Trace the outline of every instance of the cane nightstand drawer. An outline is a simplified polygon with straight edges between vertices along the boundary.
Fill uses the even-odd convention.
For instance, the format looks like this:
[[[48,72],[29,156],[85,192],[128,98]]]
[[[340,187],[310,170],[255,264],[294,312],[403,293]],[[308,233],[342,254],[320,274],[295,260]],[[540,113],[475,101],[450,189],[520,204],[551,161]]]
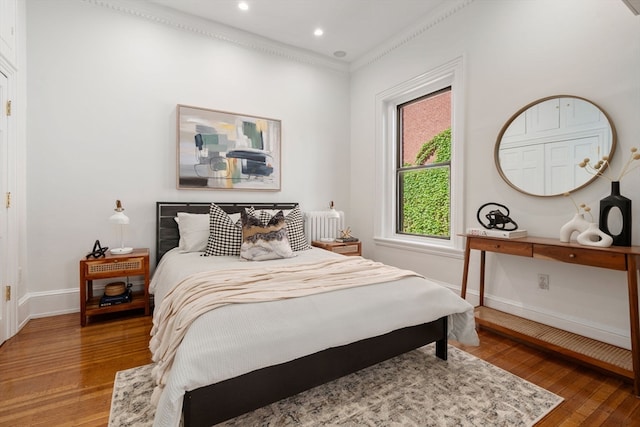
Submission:
[[[348,254],[359,253],[360,249],[358,244],[346,244],[343,246],[337,246],[333,248],[333,252],[339,253],[342,254]]]
[[[86,267],[86,276],[94,276],[106,273],[108,274],[117,273],[127,273],[134,274],[143,272],[145,266],[143,257],[138,258],[130,258],[122,261],[114,260],[106,262],[104,261],[89,261],[85,263]]]

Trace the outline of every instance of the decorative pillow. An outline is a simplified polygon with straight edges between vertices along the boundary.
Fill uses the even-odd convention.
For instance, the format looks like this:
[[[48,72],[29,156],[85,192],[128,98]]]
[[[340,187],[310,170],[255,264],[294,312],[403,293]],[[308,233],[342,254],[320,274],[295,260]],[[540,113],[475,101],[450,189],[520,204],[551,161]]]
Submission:
[[[287,226],[288,237],[292,251],[299,251],[311,249],[304,232],[304,221],[303,214],[297,205],[296,207],[288,211],[284,211],[285,219]],[[274,211],[264,210],[256,211],[256,215],[261,220],[263,224],[267,223],[272,217]]]
[[[275,215],[265,224],[254,215],[241,211],[242,227],[242,241],[240,253],[241,257],[248,260],[257,261],[292,257],[293,253],[287,237],[287,226],[283,212],[281,210]]]
[[[209,219],[209,236],[205,252],[202,256],[214,256],[239,255],[242,238],[242,233],[240,215],[236,214],[229,215],[218,206],[212,203],[210,208]]]
[[[209,214],[194,214],[182,212],[178,212],[176,220],[178,224],[180,238],[179,247],[183,252],[202,252],[206,250],[206,248],[209,236]]]

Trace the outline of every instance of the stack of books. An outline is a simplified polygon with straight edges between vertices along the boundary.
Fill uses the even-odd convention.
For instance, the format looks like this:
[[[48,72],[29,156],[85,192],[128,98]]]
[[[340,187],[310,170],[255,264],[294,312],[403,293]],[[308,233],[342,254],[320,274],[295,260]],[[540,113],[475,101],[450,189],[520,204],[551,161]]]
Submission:
[[[359,240],[358,238],[352,237],[340,237],[335,239],[335,242],[342,243],[358,242]]]
[[[125,292],[119,295],[115,295],[111,296],[103,295],[100,299],[99,303],[99,307],[105,307],[124,303],[128,303],[132,301],[132,293],[131,289],[127,289]]]
[[[467,228],[467,235],[479,236],[492,237],[505,238],[509,239],[514,238],[521,238],[527,236],[527,231],[523,229],[519,229],[510,231],[495,229],[475,228]]]

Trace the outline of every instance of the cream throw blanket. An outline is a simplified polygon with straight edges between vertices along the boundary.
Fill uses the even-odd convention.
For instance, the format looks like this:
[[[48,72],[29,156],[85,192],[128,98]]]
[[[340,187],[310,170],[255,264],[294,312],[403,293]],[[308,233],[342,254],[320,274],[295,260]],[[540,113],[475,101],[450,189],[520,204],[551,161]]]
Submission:
[[[150,348],[155,366],[151,372],[156,384],[152,399],[155,406],[166,382],[166,377],[172,365],[175,354],[191,323],[208,311],[230,304],[262,302],[300,297],[347,288],[392,281],[411,276],[423,277],[412,271],[399,269],[359,257],[341,257],[325,261],[282,267],[270,267],[257,269],[230,269],[204,272],[191,275],[171,289],[155,312],[151,335]]]

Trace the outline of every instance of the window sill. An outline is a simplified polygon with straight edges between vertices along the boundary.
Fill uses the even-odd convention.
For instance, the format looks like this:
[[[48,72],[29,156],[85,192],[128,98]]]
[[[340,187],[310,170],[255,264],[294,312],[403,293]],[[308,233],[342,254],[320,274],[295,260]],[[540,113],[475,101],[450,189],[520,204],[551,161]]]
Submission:
[[[429,243],[414,241],[406,239],[383,237],[379,237],[374,237],[374,241],[376,245],[388,247],[396,249],[409,250],[415,252],[427,253],[432,255],[443,256],[458,259],[464,259],[464,250],[447,245],[440,245]]]

